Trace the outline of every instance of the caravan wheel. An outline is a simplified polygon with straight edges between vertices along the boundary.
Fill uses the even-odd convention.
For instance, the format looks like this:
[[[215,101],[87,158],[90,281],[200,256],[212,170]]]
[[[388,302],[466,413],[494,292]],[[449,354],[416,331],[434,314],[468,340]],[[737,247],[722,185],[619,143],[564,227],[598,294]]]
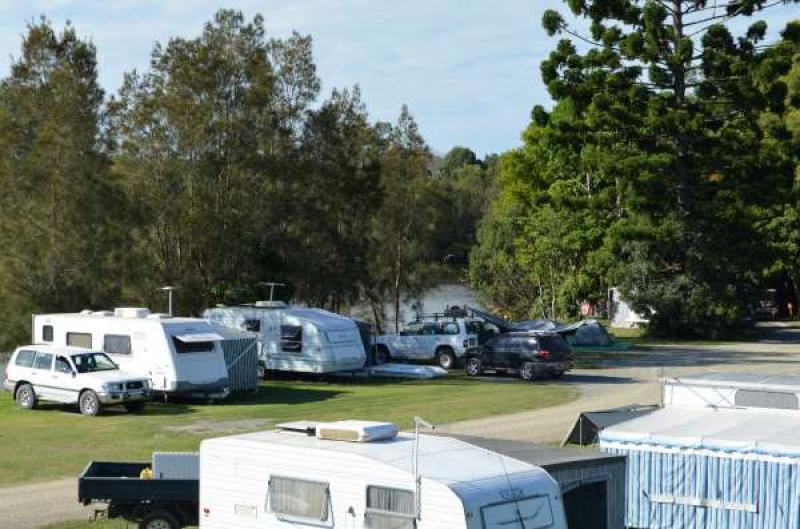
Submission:
[[[267,371],[265,365],[259,362],[257,366],[257,378],[260,380],[266,380],[267,376]]]

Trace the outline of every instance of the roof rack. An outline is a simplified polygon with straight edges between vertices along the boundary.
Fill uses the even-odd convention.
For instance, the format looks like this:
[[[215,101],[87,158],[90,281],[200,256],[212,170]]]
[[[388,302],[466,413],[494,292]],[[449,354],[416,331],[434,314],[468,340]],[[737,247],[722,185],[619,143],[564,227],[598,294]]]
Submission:
[[[422,313],[418,312],[415,317],[412,323],[419,323],[432,320],[435,321],[454,321],[460,318],[476,317],[474,310],[467,306],[461,307],[456,305],[446,307],[445,312]]]

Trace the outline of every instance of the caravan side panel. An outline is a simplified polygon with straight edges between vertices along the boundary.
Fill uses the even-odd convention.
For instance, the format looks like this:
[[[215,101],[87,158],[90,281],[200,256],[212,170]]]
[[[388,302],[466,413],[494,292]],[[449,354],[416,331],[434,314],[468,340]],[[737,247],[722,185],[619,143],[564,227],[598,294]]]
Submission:
[[[414,477],[397,469],[353,454],[245,441],[233,438],[220,438],[203,442],[201,447],[200,529],[253,529],[297,527],[296,523],[281,520],[268,510],[267,492],[271,475],[329,483],[332,512],[331,519],[319,527],[363,528],[366,503],[366,487],[370,484],[414,491]],[[463,507],[453,492],[441,483],[423,480],[422,520],[418,525],[418,529],[466,529]]]

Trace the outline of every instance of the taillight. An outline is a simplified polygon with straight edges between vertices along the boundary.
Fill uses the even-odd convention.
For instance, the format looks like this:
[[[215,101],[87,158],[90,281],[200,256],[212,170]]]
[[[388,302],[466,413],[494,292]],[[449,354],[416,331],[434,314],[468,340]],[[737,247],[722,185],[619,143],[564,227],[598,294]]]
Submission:
[[[536,357],[540,359],[546,360],[550,358],[551,354],[551,352],[545,349],[541,349],[536,353]]]

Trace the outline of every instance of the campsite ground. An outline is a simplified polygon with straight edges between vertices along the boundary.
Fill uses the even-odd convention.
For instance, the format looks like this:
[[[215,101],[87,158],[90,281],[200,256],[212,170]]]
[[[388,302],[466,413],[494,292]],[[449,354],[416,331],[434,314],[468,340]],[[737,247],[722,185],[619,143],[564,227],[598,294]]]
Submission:
[[[493,376],[471,381],[458,374],[438,383],[333,384],[285,381],[267,383],[268,393],[276,400],[271,404],[231,404],[236,413],[225,411],[226,406],[199,407],[195,410],[179,414],[146,416],[122,430],[128,434],[139,430],[138,442],[144,443],[135,456],[146,459],[153,447],[164,448],[160,443],[172,438],[197,440],[203,436],[214,435],[227,428],[239,428],[249,420],[267,419],[259,428],[278,420],[317,413],[316,419],[365,414],[369,417],[405,421],[409,416],[419,412],[441,423],[453,418],[440,429],[460,433],[552,443],[560,441],[579,412],[633,404],[657,403],[659,399],[659,377],[678,376],[701,371],[740,371],[783,374],[800,372],[800,327],[776,323],[760,325],[759,332],[746,342],[664,343],[649,341],[626,352],[616,352],[604,358],[592,353],[594,369],[578,369],[558,381],[525,384],[515,379]],[[30,507],[38,509],[37,524],[86,516],[75,503],[75,480],[69,479],[0,489],[0,526],[7,529],[32,527]],[[300,389],[328,393],[345,392],[341,395],[288,405],[288,397]],[[118,529],[126,526],[112,522],[89,524],[84,522],[66,522],[48,529]],[[115,427],[95,445],[99,447],[113,438],[113,431],[126,417],[121,414],[100,419]],[[9,409],[9,402],[0,402],[0,417],[3,421],[23,413]],[[74,425],[92,424],[92,420],[59,412],[48,412],[58,414]],[[502,413],[521,406],[528,405],[527,411]],[[47,509],[42,509],[41,497],[47,498]],[[450,397],[436,405],[435,400],[443,396]],[[56,435],[63,440],[65,430],[60,430]],[[465,420],[455,420],[460,415],[473,418]],[[9,442],[0,433],[0,444]],[[93,451],[89,446],[83,460]],[[175,425],[170,429],[162,429],[166,424]],[[10,515],[18,522],[6,521]]]
[[[90,418],[57,406],[48,406],[32,411],[18,410],[7,393],[0,396],[0,450],[3,471],[0,475],[0,529],[28,529],[48,523],[86,517],[86,511],[77,504],[75,478],[89,460],[149,460],[153,451],[196,450],[202,439],[231,433],[271,428],[277,422],[302,419],[321,420],[356,418],[393,421],[408,429],[412,417],[419,415],[439,424],[561,404],[577,396],[577,390],[568,386],[546,386],[515,384],[493,384],[470,378],[461,373],[432,381],[377,381],[271,380],[261,385],[259,392],[212,405],[193,403],[150,404],[143,415],[130,415],[122,411],[110,411],[102,416]]]

